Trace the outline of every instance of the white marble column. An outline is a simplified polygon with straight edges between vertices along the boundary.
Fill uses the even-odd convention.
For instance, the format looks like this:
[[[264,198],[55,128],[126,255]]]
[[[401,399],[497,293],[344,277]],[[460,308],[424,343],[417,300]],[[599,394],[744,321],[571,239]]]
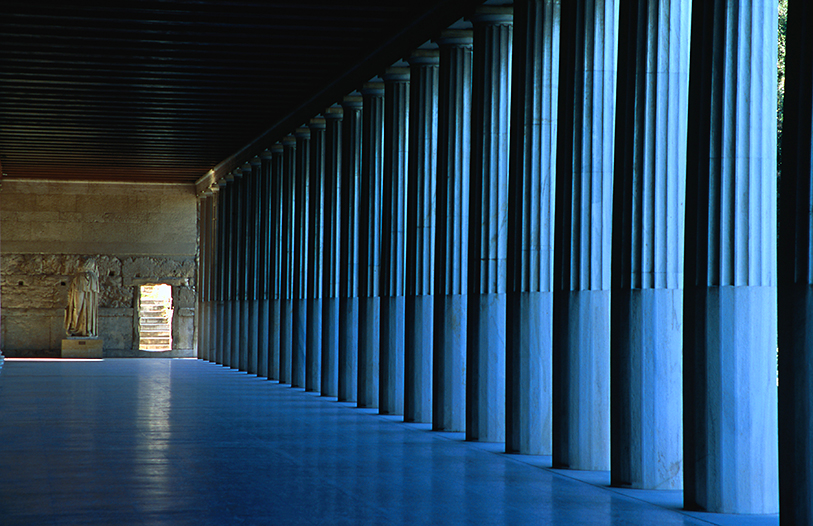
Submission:
[[[210,207],[212,200],[212,194],[208,190],[198,193],[197,209],[199,241],[197,273],[197,307],[196,311],[197,345],[197,359],[208,360],[209,353],[207,337],[207,332],[203,329],[209,325],[208,314],[208,300],[207,296],[209,292],[208,284],[206,278],[209,271],[209,262],[207,256],[211,240],[210,223]]]
[[[511,162],[509,180],[509,198],[507,268],[506,343],[506,452],[537,455],[552,455],[552,369],[554,212],[559,64],[559,42],[560,2],[556,0],[522,0],[514,3],[515,19],[513,53]]]
[[[432,412],[433,430],[465,431],[467,286],[470,156],[472,33],[469,29],[444,30],[436,41],[440,47],[436,197],[435,288],[434,319]]]
[[[467,319],[468,330],[466,368],[466,439],[477,441],[500,442],[505,441],[505,357],[507,233],[511,82],[511,60],[513,7],[485,6],[477,9],[471,19],[474,26],[472,85],[471,163],[469,210],[468,296]]]
[[[813,37],[809,29],[813,26],[813,7],[807,1],[789,0],[786,51],[786,68],[781,167],[778,293],[779,335],[779,439],[780,519],[785,524],[813,524],[813,252],[813,220],[810,213],[813,208],[813,164],[810,159],[813,146]]]
[[[281,295],[283,278],[282,273],[282,257],[284,253],[282,230],[282,201],[283,158],[284,146],[279,143],[270,146],[270,190],[269,213],[270,242],[269,257],[269,328],[270,332],[269,343],[269,380],[280,380],[281,350],[281,330],[282,326],[281,313]]]
[[[363,85],[361,92],[363,101],[361,153],[362,157],[359,196],[359,227],[358,232],[359,254],[358,273],[359,296],[358,363],[358,393],[357,402],[359,407],[374,408],[379,407],[379,355],[380,333],[380,286],[381,220],[383,173],[384,85],[377,78]]]
[[[617,2],[612,0],[575,0],[561,4],[561,32],[555,223],[557,244],[554,257],[553,406],[553,466],[582,470],[608,470],[610,466],[610,285],[613,141],[615,111]]]
[[[217,363],[216,356],[218,344],[218,336],[217,295],[218,249],[218,217],[219,185],[213,181],[209,188],[211,195],[209,200],[210,208],[209,217],[210,223],[209,227],[210,239],[208,251],[209,269],[206,275],[208,291],[207,295],[208,301],[207,318],[208,322],[204,329],[207,334],[208,348],[208,362]]]
[[[310,165],[308,183],[308,236],[306,258],[307,267],[306,302],[307,327],[306,332],[306,374],[305,383],[306,391],[320,391],[321,385],[322,323],[323,281],[323,226],[325,151],[325,139],[326,123],[324,117],[310,119],[308,127],[310,131]]]
[[[296,163],[296,138],[292,135],[288,135],[282,139],[283,152],[282,157],[282,163],[280,205],[281,210],[280,225],[280,316],[279,382],[285,384],[292,384],[293,315],[293,297],[294,293],[293,280],[294,266],[293,249],[294,233],[293,228],[294,224],[293,217],[295,169]]]
[[[725,513],[775,513],[778,509],[778,483],[776,354],[777,344],[776,223],[776,88],[777,2],[769,0],[722,0],[713,3],[693,2],[690,68],[686,195],[684,319],[684,506]]]
[[[301,126],[293,133],[296,140],[296,156],[294,177],[293,222],[292,306],[292,372],[291,387],[305,387],[307,313],[306,295],[308,266],[307,250],[308,240],[308,202],[309,198],[308,181],[310,170],[310,129]]]
[[[361,173],[362,118],[363,106],[361,95],[355,92],[343,98],[341,105],[343,109],[341,171],[339,184],[341,200],[340,209],[339,310],[339,341],[338,356],[339,362],[338,401],[356,402],[358,387],[358,337],[359,321],[358,317],[359,293],[358,273],[359,257],[359,197]]]
[[[643,2],[620,0],[617,116],[614,180],[613,246],[611,308],[611,406],[611,474],[612,484],[647,489],[681,489],[683,476],[682,429],[682,327],[683,245],[688,103],[688,70],[691,4],[675,0],[650,0]]]
[[[404,226],[406,218],[406,194],[408,143],[409,93],[409,69],[405,63],[387,69],[383,77],[385,90],[384,105],[384,153],[381,216],[380,314],[381,318],[379,357],[379,408],[381,414],[402,415],[404,406],[404,385],[405,249]]]
[[[339,275],[341,223],[341,141],[343,112],[341,106],[333,105],[324,112],[326,124],[325,139],[324,201],[323,225],[322,294],[322,325],[321,392],[323,396],[338,397],[339,357]]]
[[[404,419],[408,422],[432,422],[432,357],[434,317],[434,250],[435,236],[438,115],[438,87],[439,53],[436,48],[415,50],[408,60],[410,65],[410,93],[407,198],[406,240],[405,309]]]

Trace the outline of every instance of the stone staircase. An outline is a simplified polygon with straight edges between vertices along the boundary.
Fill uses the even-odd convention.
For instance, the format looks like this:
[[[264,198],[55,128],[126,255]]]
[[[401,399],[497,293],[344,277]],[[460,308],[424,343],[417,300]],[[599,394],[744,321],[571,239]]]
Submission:
[[[172,349],[171,330],[171,323],[172,311],[171,302],[161,298],[156,292],[154,286],[143,286],[141,293],[139,325],[139,349],[149,351],[164,351]]]

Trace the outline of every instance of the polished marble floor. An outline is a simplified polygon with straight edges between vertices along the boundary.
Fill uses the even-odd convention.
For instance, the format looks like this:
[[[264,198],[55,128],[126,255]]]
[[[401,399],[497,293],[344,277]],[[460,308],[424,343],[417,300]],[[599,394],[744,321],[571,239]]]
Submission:
[[[0,525],[347,525],[560,524],[575,525],[778,524],[778,517],[745,517],[692,513],[679,510],[680,492],[640,492],[607,488],[607,473],[580,473],[548,469],[549,458],[501,454],[499,445],[464,443],[460,435],[430,432],[425,425],[408,424],[326,398],[196,360],[170,359],[107,359],[103,361],[71,361],[7,360],[0,376]]]

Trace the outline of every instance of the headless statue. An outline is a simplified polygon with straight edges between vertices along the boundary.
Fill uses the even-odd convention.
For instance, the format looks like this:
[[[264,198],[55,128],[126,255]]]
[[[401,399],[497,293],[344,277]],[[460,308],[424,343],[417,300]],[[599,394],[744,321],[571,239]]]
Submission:
[[[65,314],[65,330],[68,336],[93,337],[98,336],[98,306],[100,289],[98,273],[95,258],[89,258],[84,263],[71,282],[68,292],[68,304]]]

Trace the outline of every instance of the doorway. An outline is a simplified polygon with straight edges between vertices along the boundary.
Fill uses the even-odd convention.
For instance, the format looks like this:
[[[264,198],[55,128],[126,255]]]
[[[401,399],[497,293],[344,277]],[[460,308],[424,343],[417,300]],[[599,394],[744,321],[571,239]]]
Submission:
[[[172,296],[172,286],[164,284],[144,285],[140,286],[138,318],[139,350],[148,351],[168,351],[172,349],[172,319],[173,315]]]

